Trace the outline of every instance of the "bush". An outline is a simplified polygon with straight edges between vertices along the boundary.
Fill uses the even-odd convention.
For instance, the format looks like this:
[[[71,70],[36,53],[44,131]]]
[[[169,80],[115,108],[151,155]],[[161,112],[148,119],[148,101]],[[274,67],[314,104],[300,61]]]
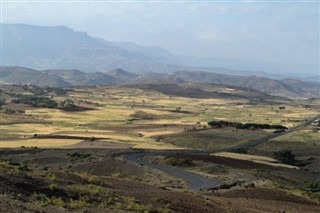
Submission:
[[[112,176],[114,178],[120,178],[122,176],[121,172],[115,172],[117,173],[113,173]]]
[[[99,177],[95,175],[91,175],[88,179],[88,181],[89,183],[100,184],[102,181]]]
[[[79,200],[76,200],[70,199],[70,207],[73,209],[79,209],[89,206],[89,202],[88,204],[87,202],[84,198],[83,200],[81,196]]]
[[[280,151],[274,152],[273,154],[274,158],[282,162],[282,163],[291,164],[292,164],[292,165],[296,163],[295,156],[292,152],[292,150],[282,150]]]
[[[57,184],[53,184],[55,183],[52,184],[48,187],[53,191],[57,189]]]
[[[62,207],[65,207],[65,202],[61,199],[63,198],[53,196],[53,197],[49,199],[50,203],[52,203],[54,205]]]
[[[166,162],[168,165],[177,166],[189,166],[193,165],[193,163],[191,159],[184,158],[180,158],[176,156],[170,156],[166,158]]]

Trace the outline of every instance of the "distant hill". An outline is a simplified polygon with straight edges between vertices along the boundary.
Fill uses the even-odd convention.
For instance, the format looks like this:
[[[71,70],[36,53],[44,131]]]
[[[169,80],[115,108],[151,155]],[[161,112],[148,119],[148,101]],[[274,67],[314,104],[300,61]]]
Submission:
[[[151,84],[155,85],[164,84],[200,83],[226,85],[257,90],[268,94],[286,97],[301,98],[320,97],[320,83],[314,82],[308,82],[292,79],[277,80],[264,78],[253,76],[243,76],[220,74],[199,71],[195,72],[185,71],[181,71],[170,74],[149,73],[140,75],[120,69],[116,69],[105,73],[99,72],[86,73],[78,70],[70,70],[60,69],[39,71],[22,67],[1,67],[2,82],[9,84],[33,84],[63,87],[64,86],[102,85],[119,84],[144,85]]]
[[[178,77],[170,74],[151,73],[147,73],[147,74],[140,76],[131,82],[129,83],[134,84],[172,84],[179,83],[183,83],[186,81],[184,81]]]
[[[113,77],[117,83],[127,83],[131,82],[135,79],[139,77],[139,75],[137,74],[128,72],[122,69],[116,69],[106,72],[107,75]]]
[[[264,102],[280,100],[289,100],[287,99],[269,95],[256,90],[243,88],[244,87],[230,87],[226,90],[227,85],[209,84],[184,83],[186,84],[148,84],[134,85],[134,87],[145,90],[152,90],[160,92],[169,95],[182,97],[197,98],[208,98],[231,99],[248,99],[252,101]],[[132,87],[132,85],[129,86]]]
[[[277,95],[287,97],[301,97],[299,98],[308,97],[320,97],[320,83],[314,82],[306,82],[298,80],[292,79],[277,80],[253,76],[245,76],[231,75],[212,73],[200,71],[195,72],[185,71],[180,71],[172,74],[149,74],[136,79],[134,83],[139,84],[143,83],[146,84],[150,83],[153,84],[164,84],[166,78],[168,83],[192,82],[203,83],[210,83],[227,85],[244,87],[258,90],[264,92],[268,94]]]
[[[72,86],[73,84],[67,81],[66,81],[61,77],[55,75],[51,75],[46,73],[23,67],[0,67],[1,77],[0,81],[3,83],[12,84],[36,84],[41,86],[44,85],[57,87],[61,87]]]
[[[117,80],[111,76],[108,75],[104,73],[99,72],[87,73],[82,72],[78,70],[46,70],[42,72],[44,72],[49,74],[58,76],[62,78],[66,81],[73,85],[82,86],[86,85],[90,86],[97,85],[104,85],[113,84],[117,83]]]

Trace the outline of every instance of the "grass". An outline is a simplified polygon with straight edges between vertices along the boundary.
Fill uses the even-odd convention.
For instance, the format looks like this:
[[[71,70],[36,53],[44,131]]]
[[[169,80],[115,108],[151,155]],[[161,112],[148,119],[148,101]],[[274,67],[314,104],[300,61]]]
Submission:
[[[297,130],[299,131],[292,132],[288,134],[272,139],[272,141],[297,141],[307,143],[315,143],[320,145],[320,132],[315,132],[312,130]]]
[[[320,152],[320,145],[319,145],[315,143],[308,143],[297,141],[269,141],[267,142],[250,149],[250,153],[253,153],[263,155],[272,156],[274,152],[283,150],[284,148],[288,150],[293,150],[293,155],[294,153],[297,157],[304,156],[318,156]]]
[[[191,148],[198,149],[217,149],[226,148],[245,143],[249,141],[266,135],[265,131],[255,131],[245,130],[233,131],[229,128],[225,128],[221,129],[211,129],[200,131],[191,131],[175,134],[170,135],[162,136],[163,137],[162,141],[181,147]]]

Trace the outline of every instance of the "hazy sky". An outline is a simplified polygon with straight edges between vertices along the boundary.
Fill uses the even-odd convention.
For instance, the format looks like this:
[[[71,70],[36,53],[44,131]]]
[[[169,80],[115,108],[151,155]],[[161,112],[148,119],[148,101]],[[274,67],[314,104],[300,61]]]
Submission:
[[[249,1],[241,2],[214,1],[174,2],[165,1],[159,2],[131,2],[81,1],[26,1],[2,0],[2,23],[22,23],[51,26],[58,25],[64,25],[79,31],[85,31],[90,35],[112,41],[131,41],[144,45],[155,45],[164,47],[176,54],[200,56],[205,56],[277,62],[292,62],[314,64],[319,64],[319,3],[313,2],[260,2]]]

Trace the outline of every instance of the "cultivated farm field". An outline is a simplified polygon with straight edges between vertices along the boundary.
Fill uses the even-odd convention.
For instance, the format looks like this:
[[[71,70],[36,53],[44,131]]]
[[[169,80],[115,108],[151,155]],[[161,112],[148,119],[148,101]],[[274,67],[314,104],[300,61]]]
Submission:
[[[27,212],[63,212],[76,211],[99,212],[254,212],[318,212],[320,208],[319,200],[320,156],[320,135],[318,123],[305,123],[320,114],[319,99],[292,100],[280,97],[264,95],[258,92],[232,88],[222,85],[196,84],[181,84],[177,85],[115,86],[100,86],[63,88],[64,92],[56,93],[49,89],[35,88],[46,93],[36,96],[33,86],[4,86],[1,90],[2,101],[0,143],[1,148],[0,177],[1,195],[0,204],[4,213],[19,208]],[[186,172],[204,178],[217,181],[218,185],[197,190],[190,188],[191,183],[182,176],[171,174],[171,170]],[[32,102],[22,103],[16,100],[34,97],[51,104],[57,103],[53,107]],[[134,155],[139,153],[143,155],[138,163],[129,160],[125,155]],[[274,134],[277,136],[254,146],[246,145]],[[210,121],[222,122],[222,126],[210,126]],[[251,128],[239,128],[238,124],[252,124]],[[273,132],[280,131],[271,125],[287,128],[278,134]],[[259,125],[268,125],[273,128],[259,128]]]
[[[207,123],[212,120],[221,120],[246,123],[254,122],[255,123],[280,124],[290,128],[318,114],[319,110],[317,103],[310,101],[304,104],[300,101],[279,100],[275,97],[274,103],[257,103],[251,104],[252,100],[241,97],[237,98],[195,98],[183,97],[166,94],[150,89],[141,89],[132,87],[116,86],[98,86],[96,87],[77,87],[63,96],[53,95],[53,100],[60,101],[71,98],[77,106],[86,108],[81,111],[65,111],[60,109],[38,108],[27,106],[20,106],[9,104],[8,107],[25,109],[25,114],[1,114],[1,138],[6,141],[1,147],[11,147],[15,145],[9,145],[11,140],[19,148],[18,140],[31,141],[27,144],[31,146],[35,135],[40,136],[45,135],[49,137],[53,135],[76,136],[81,137],[113,140],[114,142],[129,143],[132,147],[147,148],[171,149],[178,148],[205,148],[227,147],[242,143],[269,134],[269,130],[248,131],[228,129],[211,130]],[[10,91],[15,91],[23,94],[29,92],[17,87],[10,86]],[[70,145],[66,138],[66,143],[57,143],[56,147],[66,146]],[[218,91],[222,89],[208,85],[205,88]],[[46,144],[37,143],[33,146],[46,147]],[[188,143],[181,141],[185,137],[189,137]],[[279,110],[280,106],[285,106],[285,110]],[[304,108],[305,104],[312,105],[308,108]],[[225,89],[229,94],[234,91]],[[203,145],[201,140],[206,140]],[[6,102],[10,102],[11,96]],[[50,146],[55,146],[52,142]]]

